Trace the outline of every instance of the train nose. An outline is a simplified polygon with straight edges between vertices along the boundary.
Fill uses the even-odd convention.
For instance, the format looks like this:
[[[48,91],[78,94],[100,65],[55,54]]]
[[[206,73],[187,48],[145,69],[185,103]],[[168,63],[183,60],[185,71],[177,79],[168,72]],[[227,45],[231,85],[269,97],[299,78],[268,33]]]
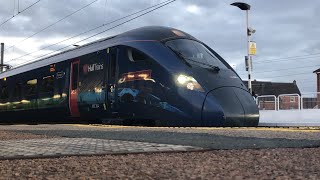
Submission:
[[[206,97],[203,105],[202,116],[202,120],[205,125],[216,126],[257,126],[259,119],[259,111],[251,95],[246,91],[240,88],[230,87],[223,87],[216,89],[209,92]]]

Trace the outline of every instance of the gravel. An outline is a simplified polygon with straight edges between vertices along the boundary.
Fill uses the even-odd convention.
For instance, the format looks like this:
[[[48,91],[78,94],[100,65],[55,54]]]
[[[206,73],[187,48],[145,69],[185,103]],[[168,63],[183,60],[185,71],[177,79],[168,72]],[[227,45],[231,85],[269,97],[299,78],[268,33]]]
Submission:
[[[76,156],[59,158],[37,159],[5,160],[0,160],[0,179],[320,179],[320,148],[278,148],[276,149],[252,149],[230,150],[216,150],[204,152],[170,153],[137,154],[121,155],[89,156]],[[19,132],[19,133],[8,131],[2,126],[0,133],[0,140],[26,139],[45,138],[51,138],[48,134],[40,135]],[[45,126],[19,126],[20,130],[33,129],[37,129],[43,132],[51,128],[58,129],[54,126],[49,127]],[[79,128],[69,129],[76,132]],[[18,127],[12,126],[8,129],[15,129]],[[237,133],[230,131],[225,133],[237,134]],[[220,133],[225,130],[220,131],[213,131]],[[190,131],[181,129],[181,131]],[[99,133],[107,133],[103,131]]]
[[[320,165],[319,161],[320,157],[320,148],[309,148],[307,149],[274,149],[252,150],[218,150],[207,152],[169,153],[146,154],[124,155],[115,155],[84,157],[68,157],[52,159],[12,160],[0,161],[0,179],[320,179]]]

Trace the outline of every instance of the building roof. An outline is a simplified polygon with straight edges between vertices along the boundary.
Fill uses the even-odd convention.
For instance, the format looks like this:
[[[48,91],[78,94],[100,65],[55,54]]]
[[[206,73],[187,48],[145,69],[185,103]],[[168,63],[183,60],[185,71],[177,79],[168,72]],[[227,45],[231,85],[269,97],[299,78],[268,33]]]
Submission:
[[[316,70],[312,73],[320,73],[320,68]]]
[[[296,83],[296,81],[294,81],[290,83],[276,82],[256,81],[252,81],[252,89],[254,94],[259,96],[262,95],[273,95],[277,96],[281,94],[297,94],[301,95],[301,93]],[[243,83],[247,86],[248,82],[247,81],[243,81]]]

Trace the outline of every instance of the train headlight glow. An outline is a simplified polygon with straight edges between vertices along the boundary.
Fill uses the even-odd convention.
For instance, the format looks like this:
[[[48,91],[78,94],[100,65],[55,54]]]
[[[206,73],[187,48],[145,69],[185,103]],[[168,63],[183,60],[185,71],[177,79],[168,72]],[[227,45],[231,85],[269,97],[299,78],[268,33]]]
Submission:
[[[181,74],[177,77],[177,81],[179,85],[193,91],[197,91],[204,92],[204,90],[201,86],[193,77],[184,75],[182,74]]]
[[[188,76],[183,75],[179,75],[179,78],[178,76],[177,81],[181,84],[185,84],[188,80]]]
[[[187,84],[187,89],[192,90],[194,90],[194,87],[193,82],[192,84],[191,82]]]

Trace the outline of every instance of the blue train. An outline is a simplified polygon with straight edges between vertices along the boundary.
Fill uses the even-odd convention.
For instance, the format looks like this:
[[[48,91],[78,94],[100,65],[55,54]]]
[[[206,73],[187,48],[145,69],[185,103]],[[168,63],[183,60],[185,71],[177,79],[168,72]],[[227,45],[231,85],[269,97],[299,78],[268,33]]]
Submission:
[[[0,74],[0,122],[14,122],[19,121],[26,122],[43,121],[47,123],[60,121],[77,123],[87,120],[120,121],[125,123],[140,122],[158,126],[257,126],[259,121],[259,111],[251,95],[237,74],[224,59],[209,47],[189,34],[173,28],[152,26],[139,28],[108,38],[91,43],[12,69]]]

